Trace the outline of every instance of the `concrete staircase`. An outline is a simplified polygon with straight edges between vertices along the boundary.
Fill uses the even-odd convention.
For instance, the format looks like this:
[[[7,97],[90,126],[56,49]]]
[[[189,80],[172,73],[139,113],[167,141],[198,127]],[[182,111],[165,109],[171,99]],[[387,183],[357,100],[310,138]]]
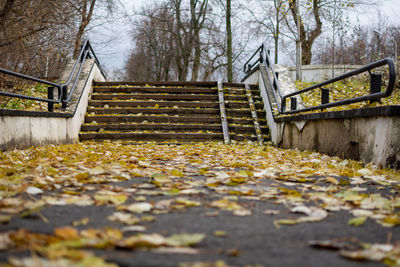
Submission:
[[[136,141],[179,142],[224,140],[218,89],[218,84],[214,82],[154,82],[144,83],[122,82],[98,82],[93,84],[93,91],[83,126],[80,135],[80,141],[114,139]],[[239,141],[249,140],[254,141],[269,140],[268,130],[260,94],[257,86],[248,86],[246,91],[244,84],[225,83],[220,85],[223,95],[230,140]],[[249,94],[253,96],[249,98]]]

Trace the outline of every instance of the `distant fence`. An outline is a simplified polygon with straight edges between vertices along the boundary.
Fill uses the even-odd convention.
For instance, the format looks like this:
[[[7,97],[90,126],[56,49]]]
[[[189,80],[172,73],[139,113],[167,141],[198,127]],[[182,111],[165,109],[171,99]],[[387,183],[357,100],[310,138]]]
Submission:
[[[332,65],[303,65],[302,68],[302,81],[307,82],[319,82],[327,80],[345,73],[362,67],[362,65],[334,65],[334,76],[332,76]],[[290,74],[294,82],[296,79],[296,67],[289,67]]]

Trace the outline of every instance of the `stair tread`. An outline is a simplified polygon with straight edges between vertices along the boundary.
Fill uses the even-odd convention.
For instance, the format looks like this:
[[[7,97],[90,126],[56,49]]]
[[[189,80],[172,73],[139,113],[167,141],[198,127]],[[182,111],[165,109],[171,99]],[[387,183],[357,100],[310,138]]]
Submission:
[[[172,108],[160,108],[156,109],[150,108],[95,108],[89,107],[86,113],[92,114],[90,113],[99,114],[141,114],[139,113],[146,114],[166,114],[170,113],[177,114],[206,115],[210,114],[219,115],[221,111],[217,108],[201,108],[197,109],[189,108],[178,108],[180,109]],[[246,115],[247,116],[251,116],[249,109],[227,109],[227,114],[237,115],[242,116]],[[260,117],[265,116],[265,111],[259,109],[257,112]]]
[[[182,108],[178,109],[172,108],[160,108],[156,109],[148,108],[108,108],[109,109],[103,108],[88,108],[88,113],[95,113],[99,114],[103,113],[120,114],[136,114],[140,113],[155,114],[165,114],[169,113],[180,114],[196,114],[200,115],[205,114],[203,115],[211,114],[218,115],[219,113],[219,109],[215,108],[203,108],[199,109],[187,108]]]
[[[118,131],[141,130],[146,130],[148,129],[160,131],[166,130],[183,131],[185,130],[190,131],[197,130],[212,131],[216,131],[220,132],[222,129],[222,124],[161,124],[163,123],[153,124],[128,123],[126,124],[84,124],[81,129],[82,132],[91,131],[97,131],[101,130],[110,131]],[[246,132],[254,132],[254,127],[247,125],[232,125],[228,128],[233,131]],[[265,131],[267,131],[267,127],[260,127]]]
[[[168,94],[94,94],[91,98],[96,100],[115,99],[123,100],[130,99],[157,99],[164,100],[162,99],[169,100],[208,100],[212,99],[216,100],[218,95],[210,94],[176,94],[172,95]]]
[[[217,92],[217,89],[207,88],[184,88],[186,89],[178,88],[162,88],[162,91],[160,88],[154,87],[139,87],[141,88],[129,87],[114,88],[106,87],[99,87],[93,89],[93,92],[97,94],[98,93],[141,93],[139,92],[146,93],[157,93],[180,94],[186,93],[195,94],[213,94]]]
[[[190,101],[197,100],[201,101],[218,100],[218,96],[215,94],[173,94],[175,95],[167,94],[92,94],[92,100],[113,100],[117,101],[140,100],[169,100]],[[226,95],[226,100],[231,101],[247,101],[247,97],[244,95]],[[256,100],[260,101],[260,98],[255,97]]]
[[[220,123],[220,117],[200,117],[198,118],[194,117],[180,116],[176,117],[172,116],[86,116],[85,119],[86,122],[90,122],[94,121],[99,122],[109,121],[128,122],[141,122],[145,121],[152,122],[187,122]]]

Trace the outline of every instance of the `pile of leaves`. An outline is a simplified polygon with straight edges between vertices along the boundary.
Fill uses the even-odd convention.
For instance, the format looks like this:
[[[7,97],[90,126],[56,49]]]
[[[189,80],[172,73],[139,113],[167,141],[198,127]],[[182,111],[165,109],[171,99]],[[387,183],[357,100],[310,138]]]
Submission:
[[[242,218],[254,216],[253,206],[245,201],[277,204],[279,208],[264,210],[265,216],[279,216],[273,222],[277,229],[300,224],[321,223],[332,214],[339,212],[349,213],[353,217],[346,223],[355,227],[363,225],[367,221],[375,222],[378,227],[392,228],[400,225],[400,172],[311,152],[300,152],[296,150],[284,150],[269,146],[257,146],[251,143],[240,143],[233,145],[224,145],[220,143],[203,143],[176,145],[146,143],[135,145],[107,141],[102,143],[89,142],[69,145],[47,146],[0,153],[0,239],[0,251],[10,255],[6,260],[10,266],[117,266],[94,251],[134,251],[143,250],[157,253],[200,254],[210,236],[205,233],[193,232],[168,233],[151,231],[151,224],[164,214],[184,212],[194,209],[204,210],[204,216],[218,216],[226,213]],[[358,242],[355,248],[340,247],[335,240],[310,240],[310,245],[321,247],[339,247],[341,255],[351,259],[379,261],[391,266],[398,266],[400,262],[399,246],[395,239],[385,246]],[[103,227],[94,227],[95,223],[89,214],[82,214],[80,219],[52,229],[40,230],[13,227],[15,222],[39,218],[43,224],[52,225],[53,218],[45,215],[46,209],[63,206],[74,207],[94,207],[100,212],[104,207],[111,211],[101,219]],[[224,261],[196,263],[182,263],[181,266],[228,266]],[[230,234],[224,229],[217,229],[211,234],[215,237],[223,237]],[[13,254],[24,250],[31,256],[18,257]],[[234,249],[225,253],[237,257],[241,253]],[[283,209],[291,215],[282,217]]]

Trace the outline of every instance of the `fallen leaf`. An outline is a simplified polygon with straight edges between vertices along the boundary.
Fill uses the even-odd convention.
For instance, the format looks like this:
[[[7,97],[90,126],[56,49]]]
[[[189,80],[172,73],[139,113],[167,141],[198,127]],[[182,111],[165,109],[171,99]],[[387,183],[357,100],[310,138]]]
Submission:
[[[251,210],[246,209],[242,208],[241,209],[237,209],[233,210],[233,215],[238,216],[248,216],[252,214]]]
[[[352,226],[359,226],[363,224],[364,224],[365,220],[366,222],[367,217],[364,217],[360,216],[362,217],[357,217],[353,218],[348,221],[348,224]]]
[[[26,193],[33,195],[43,194],[43,190],[40,189],[36,187],[29,187],[26,189]]]
[[[220,237],[224,237],[227,236],[227,232],[223,230],[216,230],[213,232],[214,236]]]
[[[89,217],[84,217],[86,218],[81,219],[83,220],[75,221],[71,224],[73,224],[73,226],[77,227],[75,226],[86,225],[89,223],[90,219]]]
[[[61,238],[65,240],[71,240],[79,238],[78,232],[75,228],[68,226],[63,227],[54,229],[54,235]]]
[[[170,246],[182,247],[183,246],[192,246],[196,244],[201,242],[205,237],[205,234],[197,233],[189,234],[186,233],[182,234],[176,234],[171,236],[166,239],[166,244],[168,244]]]
[[[136,213],[143,213],[151,211],[153,207],[153,205],[149,203],[145,202],[139,202],[130,205],[126,207],[126,210]]]
[[[110,195],[96,194],[95,193],[94,198],[99,205],[105,204],[118,205],[116,206],[123,204],[127,200],[127,196],[122,194],[118,195]]]
[[[141,220],[133,215],[133,214],[121,212],[116,212],[109,216],[108,215],[108,220],[115,222],[121,223],[129,225],[134,225],[139,223],[140,221]]]

